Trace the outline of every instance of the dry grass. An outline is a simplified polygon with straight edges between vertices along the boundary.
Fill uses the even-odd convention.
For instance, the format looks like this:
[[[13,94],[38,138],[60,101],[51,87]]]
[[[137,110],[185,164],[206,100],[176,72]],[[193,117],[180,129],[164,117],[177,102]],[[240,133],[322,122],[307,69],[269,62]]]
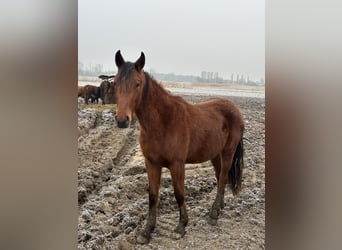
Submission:
[[[93,82],[101,82],[101,79],[97,77],[91,76],[78,76],[78,81]]]
[[[86,104],[84,103],[78,103],[78,109],[85,109],[89,108],[94,109],[99,112],[103,112],[104,110],[108,109],[116,111],[116,104],[107,104],[103,105],[100,103],[101,104],[93,103]]]

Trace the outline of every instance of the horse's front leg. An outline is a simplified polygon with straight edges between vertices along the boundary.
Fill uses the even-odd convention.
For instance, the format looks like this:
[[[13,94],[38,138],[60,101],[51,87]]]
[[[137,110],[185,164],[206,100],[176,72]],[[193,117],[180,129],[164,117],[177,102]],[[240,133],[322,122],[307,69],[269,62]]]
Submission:
[[[147,244],[151,238],[151,233],[155,227],[156,221],[156,215],[158,199],[161,174],[161,167],[157,165],[152,164],[149,160],[145,158],[145,163],[148,177],[149,185],[149,206],[148,217],[145,226],[143,230],[137,238],[137,242],[141,244]]]
[[[178,239],[184,236],[185,232],[185,227],[187,226],[188,222],[188,218],[185,203],[185,191],[184,187],[185,169],[185,165],[184,163],[176,162],[170,166],[170,171],[171,173],[174,190],[175,197],[177,201],[179,207],[179,211],[180,215],[179,222],[177,226],[174,231],[176,233],[171,237]]]

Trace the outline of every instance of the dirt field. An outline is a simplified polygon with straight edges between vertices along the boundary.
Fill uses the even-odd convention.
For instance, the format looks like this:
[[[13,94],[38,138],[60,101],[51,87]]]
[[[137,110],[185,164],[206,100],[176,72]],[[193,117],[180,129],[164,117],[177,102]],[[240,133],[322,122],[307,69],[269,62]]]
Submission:
[[[78,104],[78,124],[79,128],[78,151],[79,164],[78,169],[78,203],[79,207],[78,244],[78,249],[265,249],[265,107],[263,98],[230,97],[230,99],[239,105],[243,113],[246,124],[246,129],[244,137],[245,159],[245,167],[243,175],[242,191],[239,197],[234,198],[227,187],[225,197],[225,207],[219,216],[218,225],[212,226],[207,223],[208,214],[216,194],[216,181],[213,168],[210,162],[186,166],[186,198],[189,220],[185,235],[182,239],[174,240],[169,236],[178,223],[179,215],[177,204],[174,197],[170,174],[167,169],[163,169],[160,193],[159,211],[157,218],[157,224],[149,244],[143,246],[135,244],[136,233],[140,231],[144,223],[148,210],[147,176],[145,171],[144,162],[137,139],[138,135],[137,122],[133,123],[129,129],[120,129],[116,126],[114,116],[116,105]],[[206,98],[202,96],[188,96],[187,99],[196,102]]]

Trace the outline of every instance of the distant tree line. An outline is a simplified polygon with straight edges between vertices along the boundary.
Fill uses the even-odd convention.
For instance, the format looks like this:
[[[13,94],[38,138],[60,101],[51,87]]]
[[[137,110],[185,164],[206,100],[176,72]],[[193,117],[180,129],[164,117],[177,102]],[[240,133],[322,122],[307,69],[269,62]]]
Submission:
[[[265,83],[263,78],[257,81],[250,80],[249,76],[246,77],[242,74],[231,75],[230,79],[223,79],[223,77],[220,77],[218,72],[214,72],[202,71],[201,76],[187,75],[181,75],[173,73],[159,73],[152,69],[148,72],[156,79],[160,81],[188,82],[194,82],[217,83],[234,83],[250,85],[264,85]],[[103,65],[101,64],[88,64],[86,65],[80,61],[78,61],[78,75],[83,76],[98,76],[102,74],[105,75],[110,75],[115,74],[114,70],[104,70]]]
[[[264,79],[262,78],[261,77],[259,81],[255,81],[251,80],[250,79],[248,75],[246,79],[242,73],[241,75],[237,74],[235,78],[233,73],[231,76],[229,80],[225,80],[226,82],[233,83],[243,84],[250,85],[264,85],[265,83]]]
[[[102,74],[103,75],[112,75],[114,71],[115,70],[104,70],[103,65],[101,64],[88,64],[86,65],[80,61],[78,61],[78,75],[83,76],[98,76]]]
[[[185,75],[180,75],[173,73],[159,73],[152,69],[151,68],[150,73],[151,75],[158,80],[163,81],[186,82],[192,82],[215,83],[235,83],[249,85],[264,85],[265,83],[263,77],[262,79],[261,77],[259,81],[256,81],[250,80],[249,76],[246,78],[242,75],[237,74],[235,78],[233,73],[230,78],[231,79],[222,79],[224,78],[219,76],[218,72],[211,72],[203,71],[201,72],[201,76]]]
[[[199,80],[201,82],[210,82],[223,83],[224,81],[224,79],[223,78],[219,76],[218,72],[212,72],[202,71],[201,74],[201,76]]]
[[[180,75],[173,73],[159,73],[152,69],[150,69],[150,75],[151,75],[156,79],[160,81],[164,81],[183,82],[197,82],[199,81],[199,77],[198,76],[188,75]]]

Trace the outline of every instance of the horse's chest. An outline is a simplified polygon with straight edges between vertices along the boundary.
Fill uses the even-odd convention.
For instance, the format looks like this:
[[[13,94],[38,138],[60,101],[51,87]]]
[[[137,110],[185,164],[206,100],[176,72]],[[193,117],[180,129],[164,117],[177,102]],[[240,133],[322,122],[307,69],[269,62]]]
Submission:
[[[159,147],[159,150],[156,146],[149,144],[143,144],[145,145],[141,145],[141,149],[144,156],[150,161],[155,164],[165,166],[169,164],[170,162],[169,156],[168,158],[163,152]]]
[[[166,166],[170,164],[175,158],[175,156],[180,154],[180,151],[185,151],[180,147],[174,147],[172,141],[165,138],[157,138],[140,136],[139,140],[142,152],[144,156],[152,162],[159,165]]]

